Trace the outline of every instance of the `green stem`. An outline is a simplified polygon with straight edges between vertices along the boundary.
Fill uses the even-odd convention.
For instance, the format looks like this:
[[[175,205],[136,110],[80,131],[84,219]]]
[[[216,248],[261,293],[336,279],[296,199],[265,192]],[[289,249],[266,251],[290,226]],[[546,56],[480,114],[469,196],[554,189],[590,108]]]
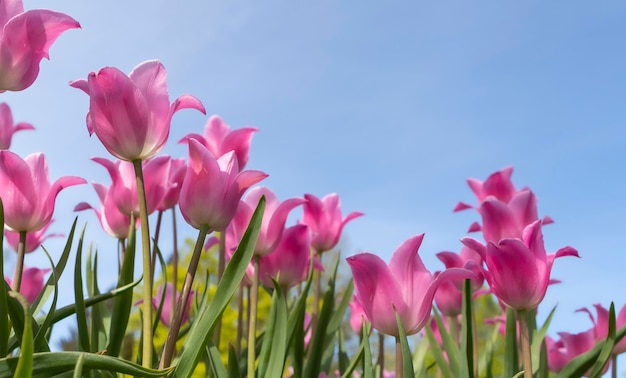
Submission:
[[[177,235],[176,208],[175,205],[172,209],[172,217],[173,239],[172,269],[173,270],[172,275],[172,308],[175,308],[177,295],[178,277],[178,252],[177,243],[178,245]],[[173,320],[174,314],[173,311],[171,314],[170,325]]]
[[[157,221],[156,225],[155,232],[152,249],[151,266],[151,279],[154,280],[155,268],[157,257],[157,248],[159,239],[162,220],[163,211],[158,211],[157,217]]]
[[[533,373],[532,360],[530,338],[530,333],[528,321],[528,311],[522,310],[517,310],[517,317],[520,328],[521,350],[524,372],[524,378],[533,378]]]
[[[142,165],[142,161],[137,159],[132,162],[134,167],[140,214],[140,223],[142,238],[142,246],[143,288],[143,318],[142,327],[143,331],[142,336],[142,366],[152,368],[153,337],[152,326],[152,272],[151,259],[150,238],[145,188]]]
[[[385,348],[384,344],[385,336],[383,333],[379,332],[379,345],[378,360],[378,364],[380,368],[381,376],[383,374],[385,366]]]
[[[243,327],[244,317],[243,318],[244,311],[244,285],[240,282],[238,293],[238,317],[237,324],[236,341],[235,348],[238,356],[241,351],[241,346],[243,334]]]
[[[199,231],[198,236],[185,278],[183,285],[181,294],[178,300],[162,354],[159,368],[163,369],[169,366],[174,354],[176,343],[183,317],[191,291],[191,289],[198,265],[205,239],[208,232],[208,226],[203,225]]]
[[[226,231],[221,231],[219,237],[219,246],[218,269],[218,285],[221,280],[224,273],[225,267],[225,252],[226,246],[225,241],[225,237]],[[215,327],[214,334],[214,343],[217,347],[219,349],[221,335],[222,321],[222,316],[220,315],[217,320]]]
[[[611,358],[612,360],[612,368],[611,377],[613,378],[617,378],[617,355],[615,354],[613,354]]]
[[[19,241],[17,253],[17,258],[14,276],[12,283],[12,290],[18,292],[19,292],[21,286],[22,276],[24,265],[25,247],[26,237],[27,231],[19,231]]]
[[[396,337],[396,351],[395,366],[396,378],[403,378],[403,363],[401,347],[400,341],[399,337]],[[381,373],[382,375],[382,370]]]
[[[251,289],[250,290],[250,301],[248,306],[250,310],[248,334],[248,340],[247,347],[248,345],[247,378],[255,378],[255,367],[256,353],[255,349],[257,312],[259,283],[259,268],[260,256],[254,255],[253,259],[254,265],[254,275]]]
[[[310,273],[315,275],[314,280],[315,280],[314,285],[313,313],[311,324],[312,334],[315,334],[317,326],[318,319],[319,313],[319,304],[321,289],[321,276],[322,272],[315,269],[313,263],[313,267]],[[313,259],[319,255],[320,265],[322,260],[322,253],[314,251],[311,257]]]

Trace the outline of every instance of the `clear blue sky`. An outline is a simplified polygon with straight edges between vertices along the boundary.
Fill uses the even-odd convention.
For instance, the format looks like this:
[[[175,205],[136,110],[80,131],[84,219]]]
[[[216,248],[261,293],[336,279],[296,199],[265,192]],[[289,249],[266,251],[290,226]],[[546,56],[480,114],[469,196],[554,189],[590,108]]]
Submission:
[[[552,276],[564,282],[550,288],[539,315],[544,317],[554,304],[560,304],[550,333],[563,330],[578,332],[591,326],[586,317],[572,311],[599,302],[607,307],[612,299],[619,308],[626,303],[625,278],[626,254],[622,235],[626,232],[626,180],[623,167],[626,160],[626,53],[624,47],[626,3],[620,1],[590,2],[453,2],[222,1],[185,2],[147,1],[39,1],[25,1],[25,8],[53,7],[78,19],[83,29],[67,31],[51,48],[51,61],[43,61],[39,78],[27,91],[0,95],[13,109],[15,120],[31,122],[38,131],[17,134],[12,149],[22,155],[42,150],[48,157],[52,177],[79,175],[90,181],[109,183],[105,170],[87,159],[94,156],[110,157],[95,137],[90,139],[85,126],[88,97],[66,84],[110,64],[128,72],[141,61],[157,58],[166,66],[171,99],[186,92],[200,97],[210,114],[220,114],[232,127],[255,126],[261,130],[254,136],[249,167],[266,171],[272,176],[264,182],[284,198],[311,193],[319,196],[338,191],[345,212],[357,210],[367,214],[347,225],[343,254],[370,251],[387,258],[400,243],[417,233],[427,233],[420,253],[431,270],[442,269],[434,254],[442,250],[459,250],[468,225],[479,218],[475,212],[451,213],[458,200],[475,203],[464,179],[472,176],[480,179],[505,166],[513,164],[515,185],[532,187],[539,199],[540,215],[551,215],[557,222],[545,228],[546,245],[551,252],[567,244],[578,249],[582,258],[557,259]],[[74,216],[70,210],[79,201],[98,202],[91,186],[69,188],[59,196],[53,231],[66,233]],[[174,115],[170,142],[165,152],[186,157],[186,148],[174,143],[186,133],[202,131],[206,117],[186,109]],[[87,238],[93,239],[102,256],[115,249],[115,242],[104,237],[93,213],[80,214],[80,226],[88,221]],[[27,263],[43,266],[45,261],[29,255]],[[185,236],[195,237],[193,230],[182,228]],[[115,279],[102,276],[103,286]],[[50,241],[51,250],[62,242]]]

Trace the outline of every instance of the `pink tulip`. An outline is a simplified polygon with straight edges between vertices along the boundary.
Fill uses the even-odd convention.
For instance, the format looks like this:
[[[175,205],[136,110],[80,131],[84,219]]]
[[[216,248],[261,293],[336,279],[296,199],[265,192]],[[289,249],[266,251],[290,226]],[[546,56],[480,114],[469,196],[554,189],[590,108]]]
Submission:
[[[40,153],[32,154],[23,159],[14,153],[5,150],[0,152],[0,193],[4,206],[5,225],[14,231],[26,231],[31,232],[40,230],[50,222],[53,214],[55,201],[59,192],[67,187],[87,183],[84,179],[78,177],[66,176],[59,179],[51,185],[49,180],[47,163],[44,155]]]
[[[23,269],[21,286],[20,287],[20,294],[22,294],[30,304],[33,304],[39,295],[44,285],[44,275],[52,269],[41,269],[34,267]],[[4,277],[10,287],[12,285],[12,281],[8,278]]]
[[[114,162],[104,158],[92,158],[92,160],[106,168],[110,176],[112,181],[109,193],[114,199],[120,211],[129,217],[133,212],[138,219],[139,216],[139,206],[136,185],[136,180],[134,168],[132,163],[118,160]],[[142,162],[148,215],[153,213],[162,202],[165,195],[171,185],[168,180],[170,156],[159,156],[159,157]]]
[[[437,253],[437,258],[444,263],[445,268],[464,268],[472,271],[476,276],[471,281],[472,291],[477,291],[482,287],[484,280],[481,269],[483,262],[482,257],[476,252],[467,246],[463,246],[459,254],[453,252],[445,251]],[[455,283],[458,289],[461,290],[463,286],[463,282],[461,281]]]
[[[194,133],[189,134],[178,142],[186,142],[191,138],[195,139],[201,142],[216,158],[225,154],[230,151],[234,151],[239,164],[239,168],[243,170],[248,161],[251,140],[253,135],[258,129],[251,127],[245,127],[231,131],[230,127],[217,115],[213,115],[208,120],[205,126],[204,135]]]
[[[595,344],[594,333],[594,329],[593,328],[583,332],[574,334],[565,332],[558,333],[560,337],[559,341],[555,341],[547,335],[545,339],[548,358],[548,366],[550,371],[555,372],[560,372],[571,360],[593,348]]]
[[[505,238],[496,243],[489,241],[486,247],[475,239],[467,237],[461,240],[464,244],[479,253],[485,262],[487,269],[483,273],[493,293],[507,306],[516,310],[534,310],[544,298],[550,279],[550,273],[555,258],[565,256],[579,256],[574,248],[568,246],[560,249],[554,254],[546,255],[541,227],[541,221],[536,221],[524,228],[522,238]]]
[[[594,325],[594,336],[597,343],[606,339],[608,335],[609,311],[600,304],[593,304],[596,310],[597,318],[594,317],[589,309],[583,308],[577,311],[585,312],[588,314]],[[616,329],[619,329],[626,325],[626,305],[624,305],[616,316]],[[622,338],[613,348],[613,354],[617,355],[626,352],[626,338]]]
[[[53,237],[63,237],[63,234],[56,233],[46,234],[47,230],[52,221],[36,232],[28,232],[26,236],[25,249],[24,253],[29,253],[34,251],[47,239]],[[5,230],[5,239],[9,245],[14,251],[18,252],[19,236],[19,232],[14,232],[9,230]]]
[[[380,257],[370,253],[362,253],[346,258],[352,272],[357,295],[365,313],[374,328],[386,335],[399,336],[394,308],[398,313],[408,336],[417,333],[428,322],[434,296],[437,289],[443,282],[454,279],[473,278],[473,273],[467,270],[455,268],[448,269],[437,275],[431,274],[425,267],[418,253],[424,234],[406,240],[394,253],[388,267]]]
[[[478,200],[480,205],[488,196],[493,196],[501,201],[508,203],[513,195],[517,192],[511,180],[511,176],[513,172],[513,167],[508,166],[490,175],[484,182],[474,178],[467,179],[468,185]],[[475,207],[460,201],[455,207],[454,211],[459,211]]]
[[[157,210],[162,211],[173,208],[178,204],[180,192],[185,175],[186,169],[186,163],[184,159],[174,159],[170,158],[169,165],[166,189],[161,203],[157,206]]]
[[[48,10],[31,10],[24,12],[22,0],[5,0],[0,3],[0,24],[3,28],[0,32],[0,92],[8,91],[21,91],[32,85],[38,75],[40,61],[44,58],[49,59],[48,51],[56,39],[66,30],[80,27],[79,23],[65,14]]]
[[[352,329],[355,333],[361,335],[362,325],[364,321],[369,321],[359,300],[355,294],[349,304],[351,312],[350,319],[350,325]]]
[[[93,209],[104,231],[108,234],[118,239],[126,239],[129,235],[131,221],[130,216],[122,213],[117,206],[114,196],[110,193],[110,189],[101,184],[94,183],[93,185],[97,193],[101,203],[101,208],[93,208],[90,204],[83,202],[76,205],[73,211],[80,211],[89,209]],[[139,219],[136,219],[137,226]]]
[[[266,204],[265,211],[263,215],[262,223],[255,250],[255,254],[261,256],[271,253],[276,247],[281,239],[287,218],[291,210],[305,202],[307,200],[300,198],[291,198],[284,201],[280,202],[274,193],[266,187],[255,187],[249,191],[239,205],[234,219],[227,231],[227,244],[236,247],[241,239],[250,221],[253,212],[262,196],[266,197]]]
[[[165,295],[162,309],[160,317],[161,322],[167,327],[169,328],[172,314],[173,287],[171,283],[167,283],[165,289]],[[194,293],[192,290],[187,302],[186,307],[183,313],[182,323],[184,324],[188,319],[191,311],[191,307],[193,302],[193,297]],[[152,303],[155,310],[158,309],[163,292],[163,286],[161,285],[157,292],[157,296],[152,299]],[[181,292],[176,292],[176,302],[177,302]]]
[[[139,64],[128,76],[116,68],[110,67],[103,68],[97,73],[93,72],[88,75],[88,79],[82,79],[71,82],[70,86],[83,90],[90,98],[90,106],[87,118],[87,127],[91,136],[94,132],[108,151],[117,158],[128,161],[149,159],[157,154],[165,144],[169,135],[171,118],[176,111],[185,108],[194,108],[204,113],[205,109],[198,99],[190,95],[183,95],[170,104],[166,80],[165,67],[158,61],[154,60]]]
[[[273,287],[270,277],[274,279],[283,287],[288,288],[298,284],[306,280],[309,271],[311,254],[310,251],[310,238],[308,227],[303,224],[298,224],[284,230],[281,240],[275,249],[270,253],[261,257],[259,265],[259,274],[260,280],[266,287]]]
[[[14,125],[13,117],[11,111],[9,107],[6,103],[0,103],[0,150],[6,150],[10,148],[11,143],[13,135],[15,132],[23,130],[34,130],[34,128],[31,124],[23,122],[18,123]]]
[[[339,242],[342,230],[346,223],[365,214],[358,212],[352,212],[344,219],[342,219],[340,200],[336,193],[326,195],[322,200],[310,194],[304,196],[307,201],[303,206],[303,222],[309,226],[313,235],[312,246],[318,253],[330,250]]]
[[[203,226],[207,226],[212,231],[224,231],[234,217],[242,195],[249,187],[264,179],[268,175],[260,171],[250,170],[240,172],[236,156],[232,151],[216,159],[201,143],[194,139],[190,139],[188,144],[189,150],[189,159],[185,177],[180,192],[179,206],[185,220],[193,227],[199,229]]]

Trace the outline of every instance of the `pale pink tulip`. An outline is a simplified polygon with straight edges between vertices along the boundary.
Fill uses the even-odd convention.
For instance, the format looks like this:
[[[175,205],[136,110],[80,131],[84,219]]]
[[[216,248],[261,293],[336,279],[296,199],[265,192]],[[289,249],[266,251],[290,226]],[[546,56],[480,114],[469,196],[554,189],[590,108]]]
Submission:
[[[308,225],[313,235],[312,246],[318,253],[330,250],[338,243],[344,226],[348,222],[365,214],[358,212],[352,212],[342,219],[341,206],[339,196],[335,193],[331,193],[320,199],[308,193],[304,196],[307,201],[303,206],[303,217],[302,222]]]
[[[240,172],[236,156],[232,151],[216,159],[201,143],[194,139],[190,139],[188,144],[189,150],[189,159],[185,176],[180,193],[179,206],[185,220],[193,227],[199,229],[203,226],[208,226],[209,230],[218,231],[224,231],[235,215],[242,195],[251,186],[264,179],[268,175],[260,171],[250,170]]]
[[[505,305],[516,310],[531,310],[536,308],[543,299],[550,281],[550,275],[553,263],[555,258],[565,256],[578,256],[577,250],[568,246],[560,249],[554,254],[546,255],[541,227],[541,221],[536,221],[525,227],[521,238],[505,238],[496,243],[489,241],[486,246],[475,239],[467,237],[462,239],[463,243],[480,254],[484,261],[487,268],[482,271],[492,291]]]
[[[195,133],[189,134],[178,142],[186,142],[191,138],[195,139],[201,142],[216,158],[225,154],[230,151],[234,151],[238,161],[240,170],[243,170],[248,161],[252,136],[258,129],[251,127],[244,127],[239,129],[233,130],[217,115],[213,115],[207,121],[203,135]]]
[[[167,283],[165,287],[165,295],[161,313],[160,318],[161,322],[167,327],[171,326],[170,325],[172,313],[173,287],[172,283]],[[183,324],[188,320],[192,305],[194,292],[191,291],[184,310],[183,315],[182,322]],[[158,290],[156,297],[152,298],[152,303],[155,310],[157,309],[160,303],[161,299],[163,295],[163,286],[161,285]],[[181,292],[176,292],[176,302],[177,302]]]
[[[0,151],[0,197],[3,201],[5,222],[6,226],[15,231],[26,231],[31,232],[40,230],[49,223],[52,217],[56,198],[59,192],[67,187],[87,183],[83,178],[68,176],[62,177],[50,184],[45,156],[40,153],[32,154],[24,159],[9,151]]]
[[[100,207],[96,208],[85,202],[81,202],[75,206],[74,211],[80,211],[89,209],[93,209],[104,231],[108,234],[118,239],[124,239],[128,237],[130,229],[131,220],[130,216],[122,213],[119,209],[115,200],[114,196],[110,193],[110,189],[101,184],[93,183],[94,188],[97,193],[101,203]],[[138,225],[139,219],[136,219],[136,226]]]
[[[149,159],[157,154],[165,144],[169,136],[171,118],[176,111],[185,108],[193,108],[205,113],[203,105],[195,96],[183,95],[170,104],[166,80],[166,72],[164,66],[158,61],[154,60],[139,64],[128,76],[115,67],[104,67],[97,73],[93,72],[88,75],[88,79],[82,79],[71,82],[70,86],[83,90],[90,98],[90,105],[87,117],[87,127],[90,135],[95,134],[111,154],[119,159],[128,161]]]
[[[574,334],[566,332],[558,332],[560,339],[555,341],[548,336],[545,337],[548,361],[548,367],[551,372],[560,372],[571,360],[593,348],[595,344],[594,330],[593,328],[586,331]]]
[[[23,295],[30,304],[34,303],[43,288],[44,284],[44,275],[52,269],[42,269],[34,267],[23,269],[22,279],[19,292]],[[10,278],[5,277],[5,279],[10,287],[12,283]]]
[[[169,165],[166,189],[161,203],[157,206],[157,210],[164,211],[173,208],[178,204],[180,192],[187,168],[185,160],[181,158],[177,159],[169,158]]]
[[[589,309],[585,308],[577,310],[588,314],[594,325],[594,336],[597,343],[606,339],[608,335],[609,310],[598,304],[593,304],[596,310],[597,318],[594,317]],[[626,305],[624,305],[616,316],[616,329],[626,326]],[[622,338],[613,348],[613,354],[617,355],[626,352],[626,338]]]
[[[34,130],[34,127],[30,124],[25,122],[21,122],[14,124],[13,117],[9,106],[5,103],[0,103],[0,150],[6,150],[10,148],[11,143],[13,135],[17,132],[23,130]]]
[[[288,288],[303,282],[307,278],[310,266],[310,238],[308,227],[303,224],[298,224],[284,230],[281,240],[275,249],[270,253],[261,257],[259,264],[259,274],[260,280],[266,287],[273,287],[271,279],[275,280],[283,287]]]
[[[388,266],[380,257],[370,253],[362,253],[346,258],[352,272],[357,295],[365,313],[374,328],[386,335],[399,336],[395,313],[397,311],[408,336],[414,334],[422,329],[429,319],[433,300],[436,290],[443,282],[454,279],[471,278],[475,275],[471,271],[456,268],[448,269],[437,275],[431,274],[424,265],[418,253],[424,234],[406,240],[394,253]]]
[[[34,251],[47,239],[53,237],[63,237],[63,234],[55,233],[46,234],[48,228],[52,222],[52,220],[38,231],[30,232],[26,233],[25,249],[24,253],[29,253]],[[18,252],[19,236],[19,232],[9,231],[11,230],[5,230],[5,239],[9,245],[14,251]]]
[[[19,91],[27,88],[32,85],[39,73],[39,64],[43,58],[49,59],[48,51],[56,39],[66,30],[80,27],[79,23],[67,15],[49,10],[31,10],[24,12],[22,0],[2,0],[0,4],[0,55],[0,92],[9,91]]]
[[[350,321],[350,325],[352,329],[356,334],[361,335],[362,325],[364,321],[369,321],[358,298],[355,294],[352,299],[349,303],[350,311],[351,309]]]

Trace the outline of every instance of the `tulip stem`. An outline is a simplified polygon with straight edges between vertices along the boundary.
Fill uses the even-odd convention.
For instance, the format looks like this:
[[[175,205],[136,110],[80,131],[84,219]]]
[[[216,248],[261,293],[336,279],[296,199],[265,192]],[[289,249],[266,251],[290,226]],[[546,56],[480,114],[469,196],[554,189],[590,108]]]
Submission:
[[[612,378],[617,378],[617,354],[612,354],[611,359],[612,370],[611,375]]]
[[[382,332],[378,332],[379,336],[379,345],[378,362],[380,369],[381,373],[381,377],[384,371],[385,365],[385,345],[384,347],[385,340],[385,336]]]
[[[522,359],[524,371],[524,378],[533,378],[533,373],[532,360],[530,340],[530,330],[528,324],[528,311],[522,310],[517,310],[517,317],[520,328],[521,347]]]
[[[400,339],[399,337],[396,337],[396,347],[395,366],[396,378],[403,378],[403,363],[401,346]],[[381,370],[381,376],[383,372]]]
[[[152,368],[153,339],[152,322],[152,276],[150,238],[147,207],[142,164],[141,160],[137,159],[132,162],[134,167],[140,215],[140,223],[142,238],[143,289],[143,305],[142,340],[143,344],[142,357],[142,367]]]
[[[241,351],[241,347],[243,332],[243,328],[244,316],[243,318],[244,310],[244,285],[240,282],[238,293],[238,318],[237,323],[236,342],[235,347],[238,356]]]
[[[155,267],[157,259],[157,248],[160,234],[162,219],[163,211],[158,211],[154,237],[153,238],[152,254],[151,261],[151,277],[154,281]]]
[[[202,225],[199,231],[198,237],[192,255],[184,281],[181,294],[176,305],[172,321],[163,350],[159,368],[163,369],[169,366],[174,354],[177,339],[184,314],[191,291],[191,289],[196,272],[206,236],[208,232],[208,225]]]
[[[18,292],[20,291],[23,270],[24,266],[25,248],[26,237],[27,231],[19,231],[19,240],[17,254],[17,258],[12,286],[12,290]]]
[[[219,236],[218,269],[218,285],[221,280],[224,273],[225,267],[225,249],[226,251],[225,236],[226,232],[222,231]],[[222,320],[222,316],[220,315],[217,320],[214,331],[214,343],[217,347],[219,349],[220,340],[221,336]]]
[[[247,378],[255,378],[255,364],[256,356],[255,352],[256,328],[258,298],[259,282],[259,268],[260,256],[254,255],[253,259],[254,265],[254,274],[252,284],[250,291],[250,301],[248,306],[250,310],[248,333],[248,341],[247,345],[248,349],[247,374]]]
[[[172,308],[175,308],[177,295],[178,275],[178,262],[177,233],[176,210],[175,212],[176,207],[175,206],[171,209],[172,213],[172,218],[173,240],[172,268],[172,293],[173,291],[172,300]],[[171,314],[170,325],[173,320],[174,312],[172,312]]]

